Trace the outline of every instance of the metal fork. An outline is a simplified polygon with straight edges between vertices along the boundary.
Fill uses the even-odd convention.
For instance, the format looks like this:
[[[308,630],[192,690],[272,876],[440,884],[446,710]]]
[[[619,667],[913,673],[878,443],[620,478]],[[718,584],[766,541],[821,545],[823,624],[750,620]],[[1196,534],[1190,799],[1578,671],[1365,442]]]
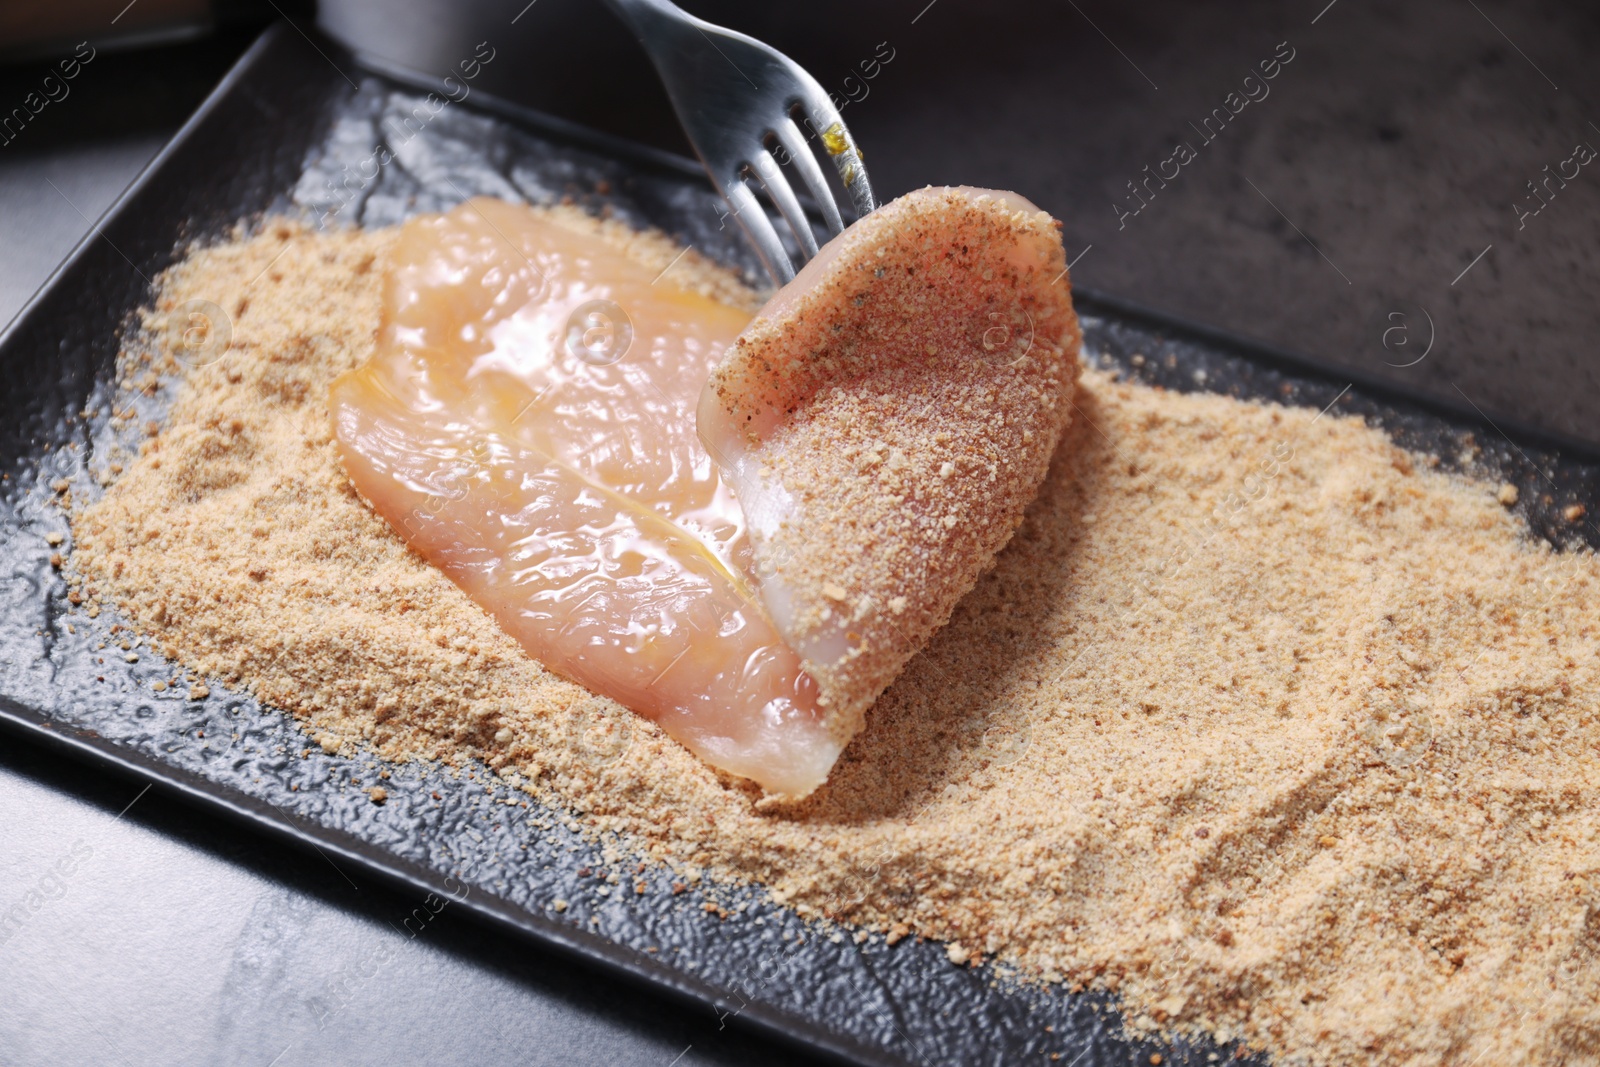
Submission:
[[[835,167],[859,217],[876,206],[860,152],[827,93],[803,68],[770,46],[748,36],[696,18],[667,0],[606,0],[611,8],[627,23],[651,57],[687,135],[713,181],[778,285],[793,279],[797,267],[752,188],[751,178],[763,189],[793,233],[802,262],[819,252],[809,219],[769,145],[781,146],[819,207],[831,235],[844,229],[840,208],[794,114],[798,109],[812,124]]]

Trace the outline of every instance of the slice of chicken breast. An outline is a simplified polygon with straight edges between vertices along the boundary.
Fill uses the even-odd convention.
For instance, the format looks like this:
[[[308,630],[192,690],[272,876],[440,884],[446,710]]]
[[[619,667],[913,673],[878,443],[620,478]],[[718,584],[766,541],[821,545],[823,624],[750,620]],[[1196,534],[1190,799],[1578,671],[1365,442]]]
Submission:
[[[750,316],[673,283],[601,239],[522,206],[476,199],[445,214],[407,221],[388,260],[379,347],[371,362],[333,382],[330,399],[340,457],[356,489],[419,553],[446,573],[544,665],[648,717],[709,764],[755,781],[775,796],[802,797],[824,781],[841,748],[824,726],[815,685],[769,621],[744,573],[748,552],[742,512],[694,433],[694,409],[710,367]]]

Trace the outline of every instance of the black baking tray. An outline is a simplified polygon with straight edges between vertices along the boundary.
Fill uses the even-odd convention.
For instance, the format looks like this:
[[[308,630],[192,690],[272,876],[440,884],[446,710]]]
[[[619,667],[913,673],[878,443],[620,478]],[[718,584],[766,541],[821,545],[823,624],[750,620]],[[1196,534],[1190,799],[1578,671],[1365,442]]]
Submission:
[[[78,495],[92,495],[113,431],[104,416],[116,394],[115,355],[155,277],[191,241],[224,235],[239,221],[278,211],[378,224],[487,191],[535,201],[563,198],[665,231],[754,277],[758,266],[696,164],[477,96],[445,108],[358,197],[332,191],[345,168],[370,154],[385,117],[413,110],[423,88],[403,72],[373,70],[330,43],[283,24],[268,30],[0,338],[0,727],[102,769],[144,780],[240,824],[317,852],[342,871],[370,873],[412,891],[447,895],[464,911],[597,968],[679,997],[730,1024],[753,1028],[850,1064],[1059,1062],[1080,1067],[1150,1061],[1197,1065],[1241,1050],[1128,1041],[1106,997],[1023,985],[994,967],[953,968],[935,943],[833,940],[750,889],[733,894],[745,915],[729,922],[705,913],[697,892],[674,896],[667,871],[647,873],[648,892],[603,896],[578,870],[609,865],[568,814],[504,804],[523,800],[487,772],[459,775],[423,762],[389,767],[388,803],[376,807],[353,783],[376,772],[376,758],[323,755],[289,716],[217,685],[204,702],[151,690],[173,667],[145,648],[138,663],[96,663],[92,647],[114,615],[87,624],[48,558],[72,545],[56,489],[64,479]],[[1407,447],[1520,488],[1519,510],[1535,534],[1561,546],[1600,544],[1593,521],[1566,522],[1561,511],[1574,502],[1600,512],[1600,449],[1486,416],[1472,405],[1423,398],[1104,296],[1078,292],[1088,359],[1114,372],[1176,390],[1217,392],[1363,415]],[[561,914],[547,906],[557,896],[572,902]],[[162,395],[147,400],[158,418]]]

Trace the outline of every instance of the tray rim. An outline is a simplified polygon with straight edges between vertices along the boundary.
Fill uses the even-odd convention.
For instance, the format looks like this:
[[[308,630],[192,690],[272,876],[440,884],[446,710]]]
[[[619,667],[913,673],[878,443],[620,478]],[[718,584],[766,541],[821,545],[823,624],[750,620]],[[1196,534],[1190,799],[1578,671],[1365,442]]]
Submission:
[[[0,733],[119,778],[149,783],[214,817],[233,822],[306,852],[330,852],[396,891],[454,894],[441,876],[341,830],[319,825],[308,828],[283,815],[275,805],[101,737],[97,732],[60,723],[0,694]],[[1401,404],[1502,436],[1518,449],[1539,448],[1600,465],[1600,441],[1588,441],[1387,379],[1372,372],[1349,368],[1092,288],[1073,286],[1073,298],[1080,311],[1111,313],[1167,336],[1185,337],[1303,377],[1350,385],[1372,399]],[[604,936],[547,919],[481,891],[458,902],[474,920],[511,932],[543,950],[694,1008],[713,1007],[728,991]],[[135,205],[145,188],[162,178],[170,161],[257,67],[296,33],[318,46],[307,32],[285,17],[265,28],[170,139],[97,219],[0,332],[1,350],[39,313],[42,304],[102,235],[107,224]],[[887,1049],[866,1045],[800,1016],[752,998],[732,1019],[739,1026],[802,1051],[844,1064],[903,1067],[914,1062]],[[705,180],[698,162],[480,92],[473,106],[519,125],[630,162]],[[313,31],[323,44],[356,60],[357,68],[415,88],[433,89],[440,83],[432,76],[348,50]]]

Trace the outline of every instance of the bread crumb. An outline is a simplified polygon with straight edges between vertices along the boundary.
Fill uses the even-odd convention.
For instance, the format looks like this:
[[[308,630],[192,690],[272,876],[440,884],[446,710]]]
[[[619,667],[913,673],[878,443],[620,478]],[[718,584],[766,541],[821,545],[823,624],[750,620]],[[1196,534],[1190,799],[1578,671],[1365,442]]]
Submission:
[[[1519,501],[1519,491],[1517,487],[1510,483],[1503,483],[1498,491],[1497,498],[1500,503],[1508,507],[1513,506]]]
[[[387,791],[384,787],[376,786],[368,790],[372,803],[380,805],[385,803],[388,797]]]
[[[91,618],[104,598],[191,672],[296,714],[326,753],[365,744],[388,761],[421,758],[517,771],[543,799],[585,812],[582,823],[676,866],[677,883],[757,882],[809,914],[857,926],[852,941],[937,938],[1073,990],[1115,991],[1129,1014],[1165,1031],[1213,1033],[1289,1062],[1344,1067],[1581,1062],[1600,1028],[1600,777],[1600,566],[1590,551],[1557,552],[1535,541],[1489,486],[1420,463],[1402,473],[1390,438],[1354,417],[1160,389],[1085,371],[1072,427],[1009,546],[879,702],[825,787],[793,809],[765,810],[643,721],[622,755],[573,742],[571,723],[593,697],[535,664],[463,593],[417,557],[351,493],[330,445],[326,383],[372,354],[382,272],[354,266],[384,252],[388,231],[320,233],[289,224],[287,241],[247,236],[192,253],[169,272],[125,358],[168,359],[183,341],[159,310],[192,299],[253,300],[226,359],[186,370],[166,425],[98,501],[75,515],[67,575]],[[283,283],[254,282],[281,251]]]

